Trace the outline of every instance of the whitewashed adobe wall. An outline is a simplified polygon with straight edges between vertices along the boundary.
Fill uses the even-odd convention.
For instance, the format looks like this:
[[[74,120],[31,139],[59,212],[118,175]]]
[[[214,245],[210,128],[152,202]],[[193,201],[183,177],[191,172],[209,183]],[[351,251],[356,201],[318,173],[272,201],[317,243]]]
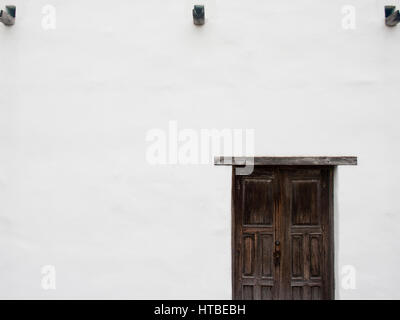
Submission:
[[[235,128],[254,129],[256,155],[355,155],[360,158],[358,167],[341,167],[338,172],[337,295],[341,299],[400,298],[398,288],[400,204],[398,200],[399,108],[400,26],[390,29],[384,26],[382,0],[298,0],[294,1],[218,0],[205,2],[208,20],[201,29],[192,25],[190,0],[107,1],[102,0],[32,1],[13,0],[17,7],[17,22],[11,29],[0,25],[0,298],[230,298],[230,169],[208,165],[150,165],[146,160],[146,135],[153,127],[167,131],[169,122],[175,120],[180,129]],[[341,286],[340,270],[345,264],[356,268],[356,289],[347,290]],[[47,265],[55,266],[56,289],[43,290],[41,269]],[[47,4],[56,8],[56,28],[49,30],[48,9]],[[346,18],[347,5],[355,8],[355,26]]]

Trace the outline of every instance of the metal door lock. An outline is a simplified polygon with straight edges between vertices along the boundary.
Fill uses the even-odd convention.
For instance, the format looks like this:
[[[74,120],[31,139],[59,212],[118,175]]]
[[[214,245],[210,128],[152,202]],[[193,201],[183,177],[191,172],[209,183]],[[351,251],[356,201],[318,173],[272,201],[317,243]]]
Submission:
[[[281,252],[280,251],[280,241],[276,240],[278,241],[275,241],[275,250],[273,254],[274,262],[275,265],[279,265],[280,263]]]

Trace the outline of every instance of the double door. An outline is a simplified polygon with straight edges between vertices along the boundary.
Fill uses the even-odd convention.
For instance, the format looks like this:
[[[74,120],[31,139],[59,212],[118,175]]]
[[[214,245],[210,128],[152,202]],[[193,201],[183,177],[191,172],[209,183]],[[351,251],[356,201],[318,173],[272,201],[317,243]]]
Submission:
[[[334,299],[333,236],[333,166],[256,166],[252,174],[247,176],[233,175],[233,191],[232,232],[233,299],[263,299],[267,300],[282,299],[303,299],[307,300]]]

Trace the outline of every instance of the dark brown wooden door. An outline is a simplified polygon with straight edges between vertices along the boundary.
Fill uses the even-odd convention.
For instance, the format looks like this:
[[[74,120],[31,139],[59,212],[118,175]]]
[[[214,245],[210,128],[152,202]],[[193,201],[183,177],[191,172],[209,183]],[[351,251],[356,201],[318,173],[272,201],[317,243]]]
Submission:
[[[248,176],[233,176],[233,242],[233,299],[333,299],[333,211],[333,168],[329,166],[306,167],[280,166],[256,166],[254,172]]]

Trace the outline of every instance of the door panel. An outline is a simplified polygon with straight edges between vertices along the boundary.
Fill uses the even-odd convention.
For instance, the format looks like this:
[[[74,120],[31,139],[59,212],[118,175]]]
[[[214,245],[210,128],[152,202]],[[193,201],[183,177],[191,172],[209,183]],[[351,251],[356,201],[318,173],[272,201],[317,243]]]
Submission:
[[[260,248],[261,252],[260,256],[261,270],[261,277],[273,279],[273,268],[274,270],[273,261],[273,233],[261,233],[260,236]]]
[[[233,286],[234,298],[239,299],[264,299],[268,300],[277,298],[277,290],[276,285],[278,278],[278,269],[274,263],[273,257],[276,227],[277,208],[275,199],[279,194],[278,190],[279,188],[275,170],[260,170],[256,176],[244,176],[239,180],[234,183],[234,199],[236,209],[233,218],[236,228],[233,229],[234,235],[233,247],[234,253],[234,270],[238,270],[233,275],[234,279]]]
[[[331,277],[333,258],[333,247],[330,240],[331,236],[330,222],[332,213],[330,206],[331,168],[314,168],[302,169],[289,167],[280,169],[280,177],[283,187],[281,191],[283,196],[282,213],[283,227],[279,232],[290,241],[283,242],[284,250],[290,254],[283,255],[282,265],[291,265],[282,269],[283,288],[284,292],[282,296],[286,299],[333,299],[333,276]]]
[[[263,180],[261,179],[244,179],[243,184],[243,189],[244,199],[243,203],[244,219],[244,225],[272,225],[274,218],[273,195],[273,189],[274,189],[272,180],[268,179]]]
[[[264,167],[258,166],[250,176],[233,176],[233,208],[232,213],[233,229],[233,299],[333,299],[333,211],[333,167],[296,167],[284,166]],[[280,257],[276,258],[279,250]]]

